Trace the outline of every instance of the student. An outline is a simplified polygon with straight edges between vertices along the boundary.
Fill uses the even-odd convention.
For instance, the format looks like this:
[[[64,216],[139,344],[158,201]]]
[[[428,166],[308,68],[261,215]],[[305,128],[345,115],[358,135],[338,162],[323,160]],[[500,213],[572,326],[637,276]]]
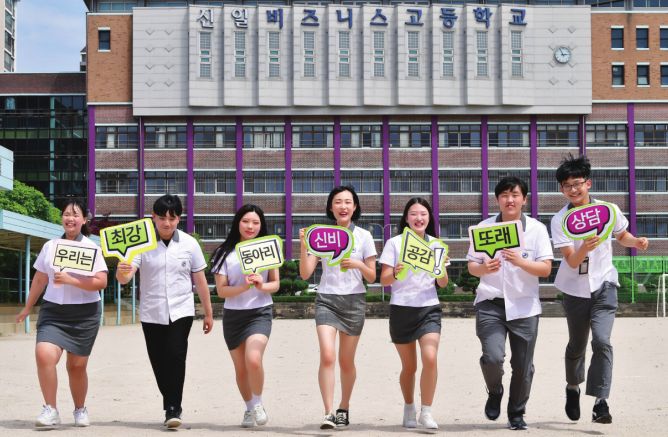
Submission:
[[[592,357],[587,376],[586,394],[596,398],[592,414],[593,423],[612,423],[612,418],[606,401],[609,396],[612,376],[613,349],[610,340],[617,304],[618,274],[612,263],[612,244],[610,238],[602,242],[597,235],[583,240],[574,241],[565,236],[562,227],[563,218],[570,208],[596,203],[589,193],[592,186],[590,161],[584,156],[576,157],[570,155],[561,162],[556,172],[556,178],[560,185],[560,190],[569,202],[551,220],[551,230],[554,247],[560,250],[563,257],[555,281],[555,286],[564,293],[563,305],[566,315],[569,334],[569,341],[565,351],[566,399],[565,411],[570,420],[576,421],[580,418],[579,385],[584,381],[585,353],[590,330],[592,335]],[[627,231],[628,221],[617,206],[613,204],[616,221],[612,233],[620,244],[625,247],[646,250],[648,246],[647,238],[637,238]]]
[[[354,237],[354,247],[350,258],[342,260],[340,266],[329,267],[326,262],[322,263],[322,274],[315,305],[315,318],[320,349],[320,363],[318,377],[322,397],[325,409],[325,416],[320,429],[331,429],[335,427],[345,427],[349,425],[349,404],[356,377],[354,359],[357,346],[364,325],[366,305],[364,280],[372,284],[376,278],[375,258],[377,254],[372,236],[368,231],[354,225],[354,221],[362,215],[358,197],[354,189],[348,186],[338,186],[329,193],[326,209],[327,217],[336,221],[336,225],[349,228]],[[301,277],[306,281],[313,273],[320,258],[307,253],[304,237],[305,229],[301,229],[299,234],[301,244],[299,269]],[[336,347],[336,338],[339,333],[339,363],[341,378],[341,401],[335,415],[333,411],[335,377]]]
[[[182,402],[189,334],[192,326],[195,310],[192,290],[194,284],[204,311],[203,330],[207,335],[213,327],[212,310],[208,285],[204,273],[206,263],[198,242],[191,236],[177,229],[183,206],[178,196],[166,194],[155,201],[152,216],[159,239],[156,249],[143,253],[134,259],[131,264],[120,262],[117,267],[116,278],[123,284],[127,283],[139,268],[141,279],[140,318],[149,357],[158,386],[163,398],[165,417],[164,425],[171,430],[181,425]]]
[[[243,275],[235,249],[237,243],[267,235],[267,227],[263,211],[257,206],[249,204],[241,207],[234,217],[231,230],[227,238],[215,251],[212,257],[212,271],[215,275],[216,287],[219,296],[225,298],[223,314],[223,334],[234,364],[237,386],[246,406],[241,426],[247,428],[268,423],[268,417],[262,403],[262,395],[264,380],[263,356],[271,332],[272,322],[272,301],[271,294],[279,290],[279,273],[277,268],[257,274]]]
[[[402,365],[400,376],[400,385],[404,400],[403,426],[407,428],[416,428],[418,423],[414,401],[415,377],[417,366],[416,342],[420,344],[422,367],[420,382],[421,408],[419,424],[429,429],[438,429],[438,425],[432,416],[431,408],[435,392],[437,379],[437,357],[440,338],[442,311],[437,295],[436,286],[445,287],[448,282],[447,271],[444,277],[436,279],[424,272],[415,273],[409,270],[405,279],[397,282],[397,276],[406,267],[399,261],[403,231],[407,226],[427,242],[434,240],[434,222],[431,207],[425,199],[415,196],[407,202],[399,226],[399,234],[387,242],[379,259],[382,266],[380,282],[382,286],[391,286],[390,315],[389,319],[390,335],[400,357]],[[444,267],[447,262],[444,256]]]
[[[69,200],[61,210],[64,235],[60,238],[79,242],[97,248],[98,252],[93,267],[94,276],[82,276],[77,274],[56,271],[51,267],[50,258],[55,240],[48,241],[42,248],[34,265],[36,272],[32,280],[28,298],[23,309],[16,317],[16,323],[23,322],[46,288],[37,323],[37,333],[35,353],[38,377],[45,404],[35,423],[36,428],[50,428],[61,423],[56,401],[58,380],[56,367],[64,350],[68,352],[66,365],[71,393],[74,403],[74,425],[84,427],[90,424],[88,413],[85,403],[88,388],[87,363],[99,330],[101,311],[99,290],[106,287],[108,271],[101,250],[88,237],[89,233],[85,206],[79,200]]]
[[[474,303],[476,312],[476,333],[481,343],[482,353],[480,364],[488,392],[488,399],[485,406],[485,415],[490,420],[497,420],[501,411],[500,405],[504,391],[502,382],[506,337],[509,337],[512,373],[507,410],[509,429],[524,430],[528,428],[523,418],[531,387],[534,371],[533,358],[541,309],[539,297],[539,277],[549,277],[553,255],[547,229],[542,223],[522,213],[522,208],[526,204],[528,188],[525,182],[516,177],[507,177],[500,180],[495,188],[495,194],[500,213],[479,223],[490,224],[521,220],[525,240],[522,248],[516,249],[503,249],[500,257],[490,259],[475,253],[472,243],[467,256],[469,273],[480,278]]]

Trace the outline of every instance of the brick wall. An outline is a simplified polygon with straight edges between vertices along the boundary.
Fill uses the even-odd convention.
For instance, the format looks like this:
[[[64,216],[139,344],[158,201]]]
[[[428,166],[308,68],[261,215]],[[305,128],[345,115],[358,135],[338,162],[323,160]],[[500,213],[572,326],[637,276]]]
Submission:
[[[87,35],[86,39],[87,51],[87,90],[89,102],[132,102],[132,15],[87,15]],[[111,50],[107,52],[99,52],[98,28],[110,28],[111,42]]]

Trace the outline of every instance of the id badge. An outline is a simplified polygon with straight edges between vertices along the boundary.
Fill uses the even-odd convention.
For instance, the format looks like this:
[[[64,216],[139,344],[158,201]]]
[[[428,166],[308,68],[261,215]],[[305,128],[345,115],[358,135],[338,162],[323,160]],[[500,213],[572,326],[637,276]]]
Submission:
[[[579,274],[582,275],[588,274],[589,258],[590,257],[586,257],[579,266]]]

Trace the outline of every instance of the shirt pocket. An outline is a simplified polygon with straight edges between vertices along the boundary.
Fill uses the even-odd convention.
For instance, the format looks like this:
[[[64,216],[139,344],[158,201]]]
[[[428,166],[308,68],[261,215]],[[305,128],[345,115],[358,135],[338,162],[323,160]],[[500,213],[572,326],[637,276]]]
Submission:
[[[191,264],[192,264],[190,255],[183,254],[179,255],[173,257],[174,266],[177,271],[185,273],[190,273],[191,269]]]

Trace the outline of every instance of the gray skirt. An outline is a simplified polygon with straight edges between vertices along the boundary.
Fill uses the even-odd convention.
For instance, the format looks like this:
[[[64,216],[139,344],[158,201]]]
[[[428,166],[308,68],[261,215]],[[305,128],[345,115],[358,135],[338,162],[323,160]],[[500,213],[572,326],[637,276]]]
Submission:
[[[393,343],[400,344],[405,344],[417,340],[427,333],[441,333],[441,326],[442,310],[440,305],[436,305],[425,307],[413,307],[394,305],[390,305],[390,314],[389,319],[390,335]]]
[[[52,343],[75,355],[86,356],[90,355],[100,326],[101,306],[99,301],[85,304],[58,304],[43,300],[38,316],[36,341]]]
[[[332,326],[350,336],[357,336],[361,335],[365,320],[366,304],[365,293],[360,293],[345,295],[318,293],[315,300],[315,317],[316,325],[325,325]]]
[[[249,336],[256,334],[261,334],[269,338],[271,333],[273,313],[273,305],[268,305],[263,307],[245,310],[229,309],[224,308],[222,318],[224,339],[229,350],[233,350],[240,346]]]

